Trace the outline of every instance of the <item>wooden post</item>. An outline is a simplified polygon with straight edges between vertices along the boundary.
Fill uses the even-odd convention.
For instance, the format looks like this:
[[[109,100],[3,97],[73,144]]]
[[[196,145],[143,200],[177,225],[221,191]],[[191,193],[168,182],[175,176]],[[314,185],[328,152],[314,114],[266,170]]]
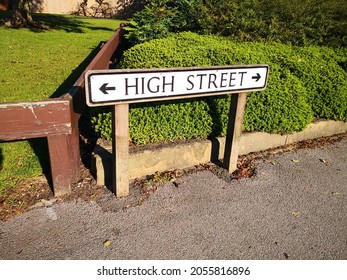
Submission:
[[[80,175],[79,153],[79,149],[75,142],[76,138],[73,134],[68,135],[61,135],[49,136],[47,137],[48,141],[50,158],[52,178],[54,190],[54,195],[59,196],[67,194],[71,192],[71,184],[75,182],[79,179]]]
[[[113,191],[117,197],[123,197],[129,195],[129,178],[128,174],[129,158],[129,116],[128,118],[129,110],[129,104],[119,104],[114,106],[113,115],[113,157],[114,161],[113,176]]]
[[[79,133],[78,132],[77,121],[72,122],[72,104],[71,100],[52,99],[40,101],[11,103],[6,103],[0,104],[0,140],[8,141],[29,139],[34,138],[47,137],[49,148],[53,188],[54,194],[58,196],[66,194],[71,191],[71,184],[77,181],[80,177]]]
[[[247,95],[245,91],[244,93],[237,93],[231,95],[231,99],[229,115],[225,147],[223,163],[225,168],[231,173],[237,169],[237,162],[239,151],[239,143],[242,131],[242,126]]]

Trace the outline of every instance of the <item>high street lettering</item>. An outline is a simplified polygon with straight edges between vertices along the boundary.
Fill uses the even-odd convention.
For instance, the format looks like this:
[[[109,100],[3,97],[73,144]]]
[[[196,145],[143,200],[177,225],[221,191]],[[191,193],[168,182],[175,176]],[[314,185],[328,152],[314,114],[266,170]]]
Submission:
[[[186,88],[188,91],[198,89],[200,90],[205,89],[213,89],[224,88],[228,87],[231,88],[237,86],[242,87],[243,83],[244,75],[248,72],[242,71],[244,72],[226,72],[205,74],[201,74],[189,75],[187,78],[187,82],[190,84]]]
[[[186,90],[190,91],[193,90],[201,90],[205,89],[209,90],[225,88],[232,88],[236,86],[242,87],[244,78],[244,75],[248,73],[245,71],[234,72],[236,71],[232,71],[228,72],[212,73],[206,74],[204,73],[192,74],[186,77],[186,81],[181,79],[178,83],[186,83]],[[152,93],[153,94],[159,93],[160,94],[167,94],[171,93],[175,91],[175,76],[168,76],[161,75],[157,76],[151,77],[146,76],[138,77],[125,78],[125,95],[143,95]]]
[[[173,92],[174,88],[175,76],[168,77],[164,76],[155,76],[150,78],[146,77],[133,77],[132,79],[128,78],[125,78],[125,96],[129,95],[129,93],[132,93],[136,95],[150,93],[164,93]]]

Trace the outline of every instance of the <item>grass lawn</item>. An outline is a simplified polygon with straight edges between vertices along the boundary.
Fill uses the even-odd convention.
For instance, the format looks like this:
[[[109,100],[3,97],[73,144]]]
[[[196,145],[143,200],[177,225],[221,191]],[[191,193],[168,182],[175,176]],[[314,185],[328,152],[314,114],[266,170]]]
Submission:
[[[58,15],[36,14],[33,19],[53,28],[45,30],[15,29],[0,26],[0,102],[10,102],[39,100],[62,95],[71,87],[95,53],[99,44],[108,40],[122,21],[111,19],[94,19],[64,15]],[[0,143],[0,192],[9,186],[14,186],[19,179],[35,177],[42,173],[42,168],[36,155],[27,141]],[[0,22],[11,15],[7,12],[0,12]],[[45,154],[42,141],[33,144],[39,147],[36,151],[42,149]]]

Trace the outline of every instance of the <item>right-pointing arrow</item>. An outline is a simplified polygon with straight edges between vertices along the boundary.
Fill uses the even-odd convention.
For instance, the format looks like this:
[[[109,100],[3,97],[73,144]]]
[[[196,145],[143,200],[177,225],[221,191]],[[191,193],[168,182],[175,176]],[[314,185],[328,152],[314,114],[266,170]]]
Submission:
[[[257,83],[261,77],[259,73],[258,72],[256,76],[252,76],[252,79],[255,79]]]

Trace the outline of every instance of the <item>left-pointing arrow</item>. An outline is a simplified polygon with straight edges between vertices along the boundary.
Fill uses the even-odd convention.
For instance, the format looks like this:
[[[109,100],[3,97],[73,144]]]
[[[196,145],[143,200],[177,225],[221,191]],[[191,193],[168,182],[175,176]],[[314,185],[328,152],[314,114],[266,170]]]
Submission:
[[[107,90],[108,91],[117,89],[114,87],[110,87],[106,86],[109,84],[107,83],[104,84],[99,88],[102,93],[104,94],[108,94]]]

